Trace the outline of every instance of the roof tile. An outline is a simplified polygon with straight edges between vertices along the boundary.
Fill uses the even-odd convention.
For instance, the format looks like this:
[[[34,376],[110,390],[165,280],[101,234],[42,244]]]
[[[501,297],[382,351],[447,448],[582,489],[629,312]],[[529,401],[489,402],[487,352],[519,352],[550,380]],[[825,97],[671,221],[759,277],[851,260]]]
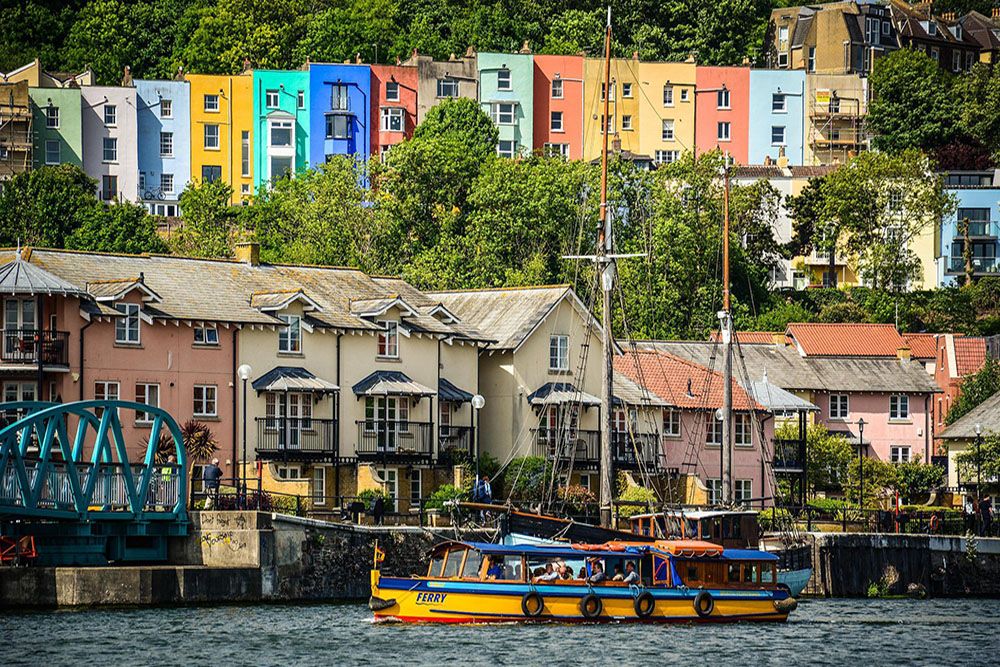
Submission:
[[[722,407],[724,382],[723,376],[719,373],[667,352],[638,350],[628,352],[614,359],[614,369],[654,393],[668,405],[681,408],[698,409],[716,409]],[[751,401],[746,391],[733,379],[733,408],[746,411],[752,404],[756,410],[764,410],[762,406]]]
[[[956,363],[956,374],[961,377],[973,374],[979,371],[985,363],[986,357],[986,340],[981,337],[956,337],[954,339]]]
[[[906,342],[892,324],[822,323],[794,323],[788,325],[786,333],[797,345],[801,353],[805,356],[838,357],[896,357],[899,349],[906,346]]]

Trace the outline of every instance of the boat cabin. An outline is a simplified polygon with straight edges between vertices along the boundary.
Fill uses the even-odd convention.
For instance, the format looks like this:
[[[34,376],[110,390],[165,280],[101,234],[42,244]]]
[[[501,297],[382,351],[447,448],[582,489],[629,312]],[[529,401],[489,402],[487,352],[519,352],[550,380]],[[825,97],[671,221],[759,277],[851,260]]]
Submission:
[[[630,520],[633,533],[662,539],[685,539],[702,540],[716,544],[728,549],[756,549],[760,543],[760,531],[756,513],[751,511],[700,510],[691,511],[677,510],[666,510],[658,513],[635,515]]]

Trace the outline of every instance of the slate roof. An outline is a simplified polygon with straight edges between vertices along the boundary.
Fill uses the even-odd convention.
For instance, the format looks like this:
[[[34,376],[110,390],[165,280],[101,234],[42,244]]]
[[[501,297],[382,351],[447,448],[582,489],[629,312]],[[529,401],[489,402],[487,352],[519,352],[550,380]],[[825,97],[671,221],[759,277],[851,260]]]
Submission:
[[[660,351],[634,351],[630,350],[614,359],[615,370],[647,388],[669,406],[692,409],[716,409],[722,407],[724,382],[721,374],[676,355]],[[762,411],[765,407],[751,400],[746,391],[734,380],[733,385],[733,408],[739,410],[757,409]]]
[[[576,388],[572,383],[549,382],[544,384],[530,394],[527,398],[529,404],[537,406],[567,403],[576,403],[586,406],[599,406],[601,402],[599,398]]]
[[[824,165],[822,166],[790,166],[789,168],[794,178],[812,178],[825,176],[836,169],[836,165]]]
[[[988,50],[995,50],[1000,49],[1000,36],[997,32],[999,26],[993,22],[990,18],[974,10],[967,13],[958,19],[964,30],[974,41],[978,43],[981,49]]]
[[[738,380],[741,365],[745,365],[750,378],[762,377],[765,371],[771,383],[790,391],[813,391],[934,393],[940,390],[918,361],[902,361],[898,359],[833,357],[829,358],[801,357],[793,346],[761,345],[748,345],[739,347],[742,357],[742,364],[738,359],[736,365]],[[718,344],[702,341],[640,341],[636,343],[638,349],[664,351],[717,371],[722,369],[721,348]]]
[[[314,373],[302,367],[277,366],[251,383],[252,388],[257,392],[270,391],[306,391],[326,393],[338,392],[339,388],[336,384],[317,377]]]
[[[973,337],[955,336],[954,342],[957,377],[964,377],[978,372],[984,364],[986,359],[986,340],[981,337]]]
[[[83,289],[55,275],[36,265],[22,259],[20,255],[15,252],[6,256],[6,262],[0,268],[0,294],[12,295],[51,294],[58,294],[72,296],[78,296],[86,294]]]
[[[975,408],[961,417],[935,437],[943,439],[972,439],[976,437],[975,425],[979,423],[983,434],[1000,434],[1000,392],[997,392]]]
[[[746,165],[736,167],[733,174],[733,179],[771,179],[788,177],[790,175],[781,168],[775,165]]]
[[[473,399],[473,394],[461,389],[445,378],[440,378],[438,385],[438,396],[440,401],[447,401],[460,403],[465,402],[469,402]]]
[[[782,332],[752,331],[737,331],[734,338],[741,344],[773,344],[775,336],[784,334]],[[713,331],[710,336],[710,341],[720,341],[719,331]]]
[[[819,411],[819,407],[814,404],[791,393],[771,383],[766,373],[761,380],[752,380],[747,383],[740,383],[756,401],[772,412]]]
[[[648,390],[644,389],[625,374],[615,371],[613,375],[613,387],[612,391],[613,401],[615,405],[623,404],[635,407],[666,407],[667,403],[654,393]]]
[[[895,357],[899,349],[907,345],[893,324],[825,323],[795,323],[787,325],[786,334],[805,356]]]
[[[411,379],[404,373],[400,371],[378,370],[367,376],[352,387],[353,393],[357,395],[373,396],[402,395],[425,396],[433,396],[437,393],[432,389]]]

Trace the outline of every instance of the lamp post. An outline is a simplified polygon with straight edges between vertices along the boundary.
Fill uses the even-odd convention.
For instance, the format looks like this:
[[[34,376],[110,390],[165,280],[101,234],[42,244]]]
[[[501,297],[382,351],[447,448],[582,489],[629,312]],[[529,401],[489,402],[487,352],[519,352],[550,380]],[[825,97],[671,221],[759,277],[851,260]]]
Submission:
[[[480,393],[473,396],[471,403],[473,408],[473,428],[474,448],[476,484],[479,485],[479,412],[485,404],[485,399]]]
[[[975,456],[977,473],[976,478],[976,486],[977,508],[982,499],[981,488],[981,469],[982,457],[981,453],[982,439],[982,430],[980,422],[974,425],[975,435],[976,433],[975,442],[976,452]]]
[[[240,476],[241,480],[245,477],[242,468],[245,464],[246,460],[247,442],[247,384],[252,372],[252,367],[247,364],[241,364],[237,370],[237,374],[242,382],[242,454],[240,462],[241,468]]]
[[[864,454],[864,448],[865,448],[863,436],[864,427],[866,423],[862,417],[858,420],[857,424],[859,428],[859,508],[863,510],[864,509],[863,500],[864,476],[863,466]]]

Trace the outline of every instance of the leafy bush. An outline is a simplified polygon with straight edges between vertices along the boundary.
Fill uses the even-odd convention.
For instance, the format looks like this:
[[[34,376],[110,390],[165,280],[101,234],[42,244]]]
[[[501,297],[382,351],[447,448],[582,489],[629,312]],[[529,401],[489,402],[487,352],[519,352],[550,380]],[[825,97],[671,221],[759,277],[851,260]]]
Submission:
[[[588,489],[580,485],[571,485],[567,487],[560,487],[558,491],[559,498],[564,502],[566,506],[571,512],[580,513],[585,511],[588,504],[592,504],[596,502],[596,496]]]
[[[655,507],[658,502],[656,495],[652,490],[642,486],[631,486],[619,495],[618,501],[645,503]],[[637,514],[641,514],[648,511],[648,507],[636,505],[619,505],[617,509],[618,515],[623,518],[628,518]]]
[[[777,530],[791,525],[793,519],[791,514],[786,508],[772,508],[763,510],[758,513],[758,523],[761,529],[769,531]]]
[[[512,500],[535,501],[542,499],[546,485],[552,473],[551,465],[544,457],[528,456],[513,459],[505,472],[505,487],[509,487],[509,494]]]
[[[385,501],[389,500],[388,496],[383,489],[380,489],[369,488],[371,489],[366,489],[358,493],[358,500],[364,503],[366,508],[370,506],[373,499],[377,497],[382,497]]]
[[[468,499],[468,492],[464,489],[456,487],[450,484],[446,484],[441,486],[431,494],[426,503],[426,509],[445,509],[445,502],[456,501],[463,501]]]
[[[896,486],[904,501],[913,502],[918,495],[925,495],[942,484],[945,472],[943,468],[935,465],[922,463],[918,460],[901,463],[896,466],[897,479]]]

